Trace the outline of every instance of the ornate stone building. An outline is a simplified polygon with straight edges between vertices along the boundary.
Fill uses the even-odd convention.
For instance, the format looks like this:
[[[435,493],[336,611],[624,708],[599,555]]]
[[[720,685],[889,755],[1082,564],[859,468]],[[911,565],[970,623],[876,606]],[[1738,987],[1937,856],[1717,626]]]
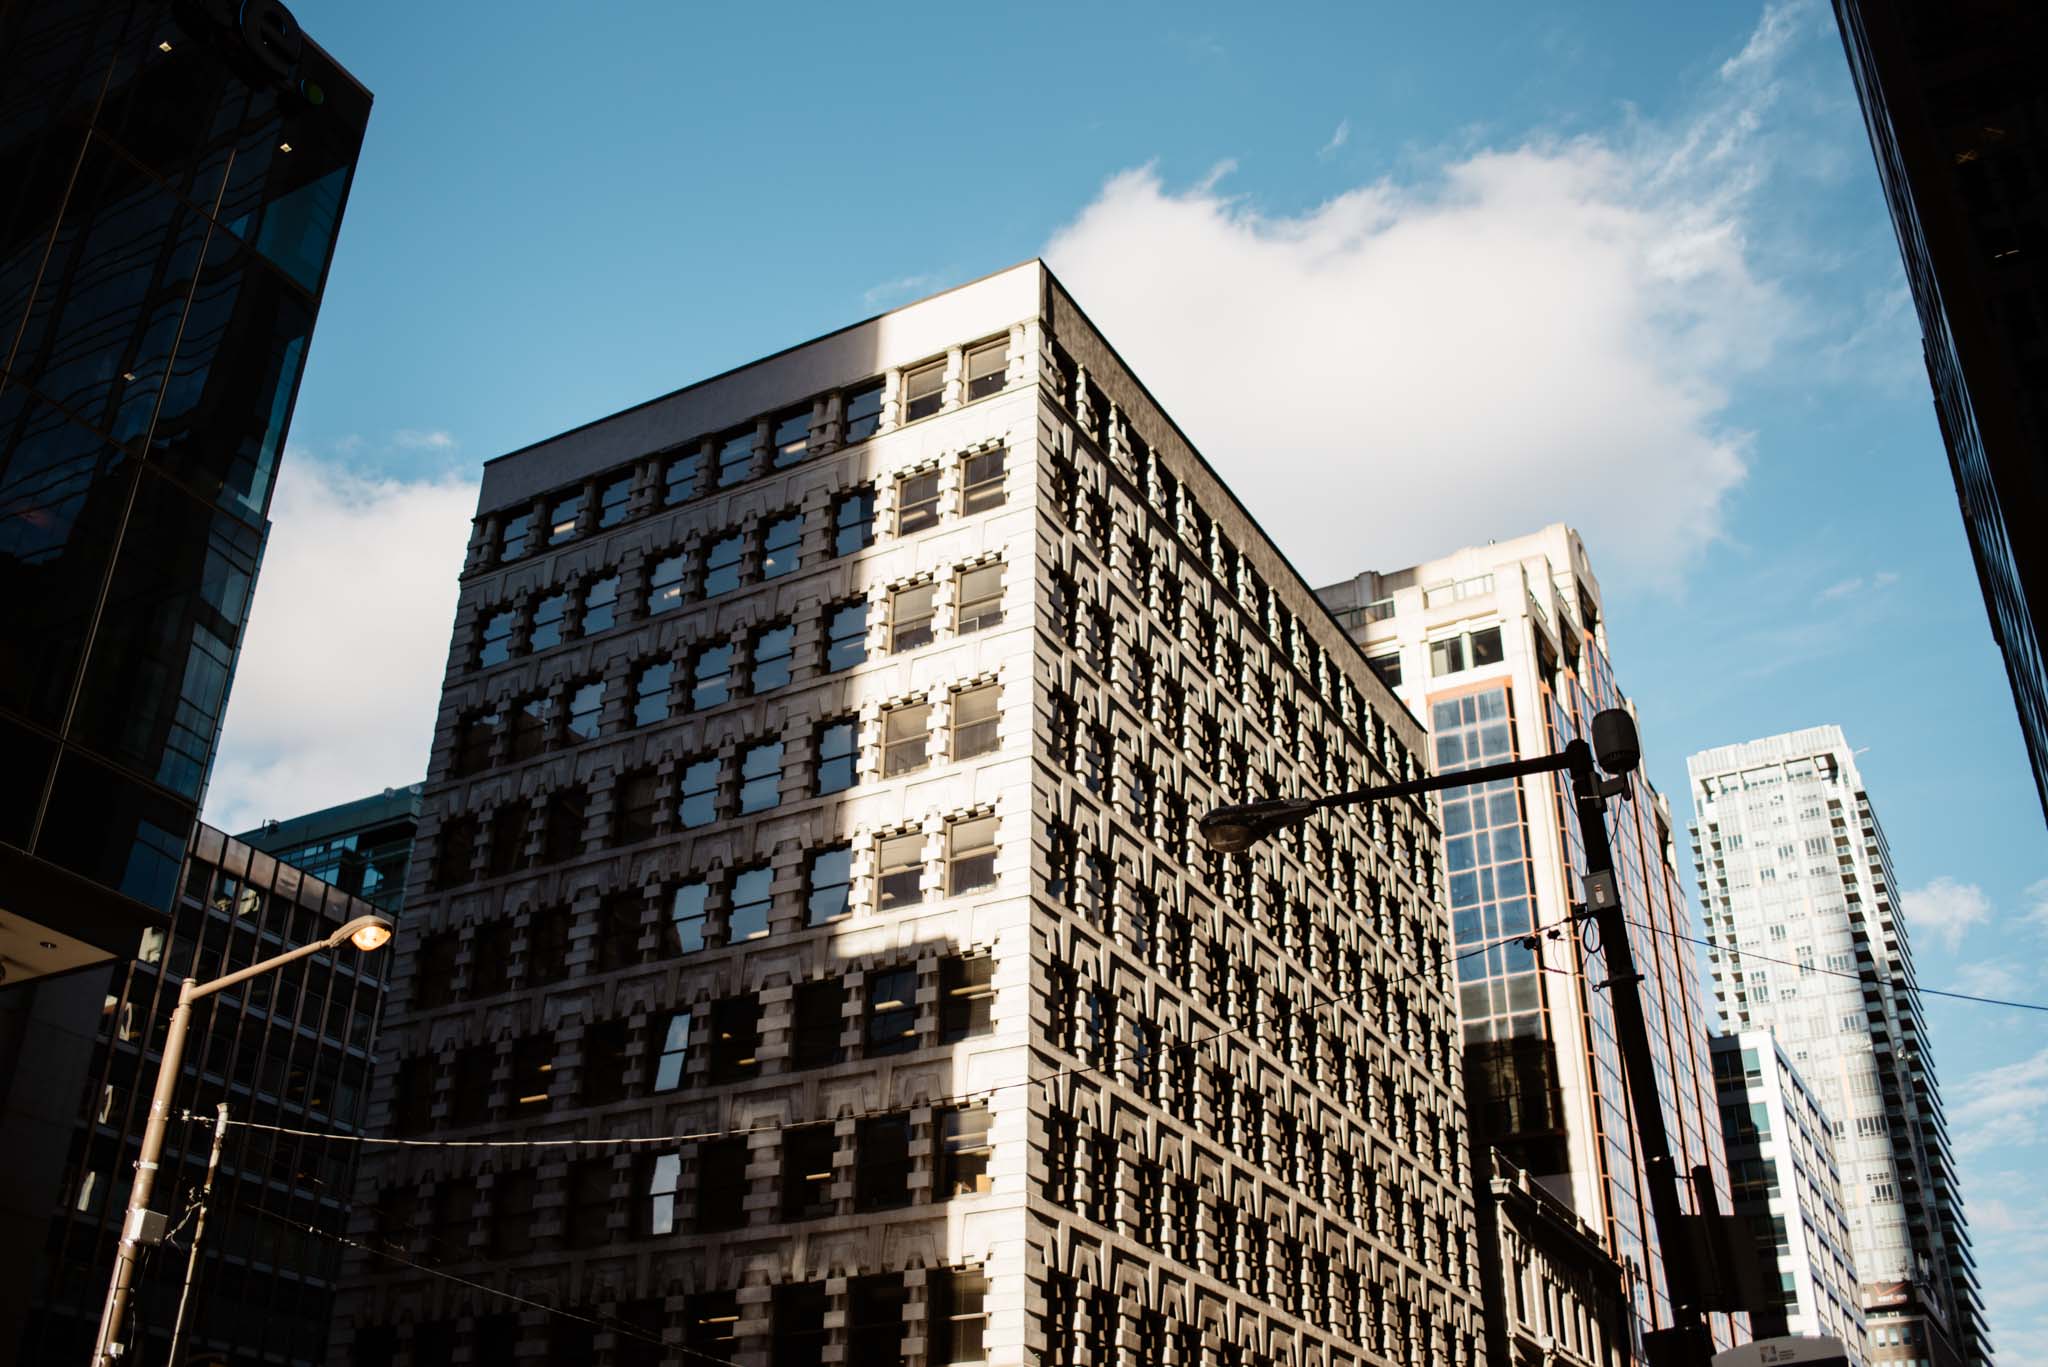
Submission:
[[[389,1138],[529,1140],[535,1147],[372,1147],[362,1168],[354,1280],[335,1330],[336,1363],[578,1362],[1362,1364],[1478,1361],[1478,1278],[1447,922],[1435,908],[1439,831],[1419,802],[1328,815],[1251,855],[1214,856],[1193,835],[1201,811],[1249,795],[1322,791],[1419,773],[1424,733],[1042,265],[1034,261],[768,358],[494,461],[487,467],[447,674],[372,1120]]]

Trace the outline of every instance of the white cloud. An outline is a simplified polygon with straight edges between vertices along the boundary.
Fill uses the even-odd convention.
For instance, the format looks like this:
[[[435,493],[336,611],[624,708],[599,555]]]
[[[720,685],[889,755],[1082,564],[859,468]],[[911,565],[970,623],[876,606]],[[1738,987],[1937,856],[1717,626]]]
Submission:
[[[1797,37],[1799,25],[1813,5],[1811,0],[1781,0],[1767,6],[1758,25],[1739,54],[1722,63],[1720,73],[1724,80],[1736,79],[1753,70],[1772,66]]]
[[[2013,999],[2021,995],[2028,981],[2009,963],[1994,961],[1976,961],[1957,965],[1953,982],[1954,990],[1978,996]]]
[[[1864,587],[1865,581],[1860,575],[1833,584],[1822,590],[1818,596],[1818,601],[1824,602],[1833,601],[1853,595]]]
[[[1206,181],[1176,190],[1151,165],[1121,172],[1046,246],[1048,261],[1304,573],[1317,582],[1405,564],[1563,519],[1582,527],[1609,572],[1675,583],[1689,561],[1721,532],[1723,500],[1743,478],[1749,437],[1726,421],[1727,386],[1768,362],[1775,343],[1796,327],[1795,307],[1752,268],[1745,230],[1748,202],[1770,164],[1761,113],[1775,100],[1780,11],[1773,10],[1696,117],[1668,130],[1633,126],[1614,137],[1529,140],[1452,159],[1433,179],[1363,185],[1298,214],[1271,213]]]
[[[414,429],[402,429],[393,434],[393,444],[399,448],[411,450],[452,451],[458,444],[454,436],[448,431],[439,429],[422,430]]]
[[[911,295],[935,285],[941,277],[933,272],[900,277],[882,282],[867,289],[863,294],[864,303],[871,308],[887,301]]]
[[[2000,1145],[2033,1146],[2048,1135],[2048,1047],[2030,1057],[1962,1077],[1955,1093],[1956,1103],[1950,1115],[1951,1129],[1958,1150],[1966,1154],[1984,1151]]]
[[[1990,901],[1978,885],[1960,882],[1946,875],[1937,877],[1920,887],[1906,890],[1901,901],[1913,936],[1937,941],[1950,952],[1954,952],[1970,929],[1991,919]]]
[[[2028,905],[2026,911],[2021,914],[2020,920],[2038,930],[2048,933],[2048,877],[2031,883],[2025,890],[2023,896]]]
[[[478,490],[470,477],[414,482],[360,476],[295,447],[283,463],[271,513],[273,522],[208,794],[205,820],[233,833],[424,778],[449,644],[460,572]]]
[[[1351,135],[1351,126],[1347,118],[1340,121],[1327,143],[1320,150],[1318,156],[1325,158],[1331,156],[1347,144]]]

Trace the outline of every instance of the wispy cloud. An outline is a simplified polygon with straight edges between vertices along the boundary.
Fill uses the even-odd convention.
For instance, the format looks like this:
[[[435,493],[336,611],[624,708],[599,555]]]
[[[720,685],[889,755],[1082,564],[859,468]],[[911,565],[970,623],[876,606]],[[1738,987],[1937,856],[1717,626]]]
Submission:
[[[866,306],[875,307],[890,301],[904,298],[920,291],[927,290],[938,283],[938,276],[928,273],[898,277],[872,286],[862,293]]]
[[[1943,874],[1918,887],[1906,890],[1902,897],[1903,908],[1914,938],[1924,937],[1939,943],[1950,952],[1957,950],[1970,928],[1990,922],[1992,911],[1990,900],[1976,883],[1964,883]]]
[[[454,450],[459,444],[454,435],[445,429],[401,429],[392,435],[392,444],[400,449],[445,452]]]
[[[1348,118],[1340,121],[1330,138],[1318,153],[1319,157],[1327,159],[1347,144],[1351,135],[1351,126]]]
[[[1753,71],[1772,69],[1796,39],[1802,24],[1807,23],[1815,7],[1812,0],[1776,0],[1766,6],[1762,17],[1740,53],[1721,64],[1720,75],[1725,80],[1736,80]]]
[[[2048,1046],[2029,1057],[1963,1077],[1955,1092],[1957,1103],[1952,1114],[1952,1128],[1958,1150],[1966,1153],[1979,1152],[2001,1145],[2034,1146],[2048,1135]]]
[[[1881,591],[1897,583],[1900,577],[1895,571],[1879,571],[1867,577],[1858,575],[1833,583],[1822,589],[1815,597],[1815,603],[1830,603],[1853,597],[1865,591]]]
[[[1402,564],[1560,519],[1579,524],[1617,575],[1672,585],[1722,529],[1724,501],[1745,476],[1752,440],[1730,417],[1727,392],[1740,377],[1767,369],[1776,343],[1796,327],[1798,308],[1755,268],[1748,245],[1753,200],[1772,163],[1759,130],[1780,89],[1776,64],[1789,43],[1790,9],[1773,8],[1689,117],[1663,127],[1637,123],[1604,137],[1527,136],[1514,145],[1456,154],[1431,175],[1359,185],[1302,214],[1274,215],[1220,189],[1218,172],[1177,190],[1151,165],[1121,172],[1047,246],[1046,255],[1274,536],[1314,580]],[[1245,403],[1245,395],[1287,395],[1286,403]]]

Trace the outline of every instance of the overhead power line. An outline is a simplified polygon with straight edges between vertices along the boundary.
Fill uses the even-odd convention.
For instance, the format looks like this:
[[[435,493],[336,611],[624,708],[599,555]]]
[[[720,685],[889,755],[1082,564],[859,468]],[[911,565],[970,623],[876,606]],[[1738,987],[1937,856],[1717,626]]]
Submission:
[[[596,1138],[494,1139],[408,1139],[295,1128],[230,1118],[230,1126],[300,1137],[396,1148],[452,1149],[566,1148],[688,1143],[741,1137],[820,1123],[812,1120],[654,1136]],[[1108,1063],[1078,1065],[1043,1075],[929,1099],[922,1104],[930,1106],[952,1106],[980,1100],[1007,1090],[1053,1084],[1068,1078],[1105,1072],[1120,1065],[1122,1058]],[[1347,998],[1332,994],[1307,1005],[1277,1012],[1258,1013],[1243,1023],[1186,1040],[1191,1049],[1239,1035],[1260,1024],[1274,1024],[1334,1006],[1353,1004],[1368,991],[1380,990],[1378,983]],[[1538,927],[1536,931],[1500,936],[1448,957],[1445,964],[1453,964],[1507,944],[1531,940],[1551,928]],[[1422,969],[1385,980],[1386,989],[1419,978],[1433,970]],[[854,1112],[828,1119],[858,1119],[894,1113],[899,1107],[877,1112]]]
[[[344,1235],[298,1221],[262,1207],[253,1207],[257,1214],[276,1222],[388,1260],[471,1289],[556,1316],[588,1324],[662,1347],[666,1351],[679,1353],[693,1361],[714,1364],[720,1367],[738,1367],[732,1360],[713,1356],[666,1340],[616,1318],[581,1314],[515,1294],[349,1238]]]
[[[1752,959],[1797,969],[1801,972],[1841,978],[1861,982],[1866,980],[1861,972],[1820,967],[1715,942],[1642,921],[1628,920],[1629,924],[1740,958]],[[1946,989],[1916,985],[1906,990],[1921,995],[2040,1012],[2048,1012],[2048,1004],[1998,998]]]

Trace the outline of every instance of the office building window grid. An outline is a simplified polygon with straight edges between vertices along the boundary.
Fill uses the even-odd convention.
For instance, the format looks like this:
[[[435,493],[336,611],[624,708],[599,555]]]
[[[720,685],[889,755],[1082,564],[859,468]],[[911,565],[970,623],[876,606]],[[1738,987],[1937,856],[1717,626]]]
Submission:
[[[786,1094],[793,1127],[770,1142],[767,1169],[723,1138],[688,1144],[605,1187],[613,1243],[661,1226],[701,1234],[861,1216],[866,1262],[821,1304],[822,1269],[796,1268],[766,1301],[720,1315],[669,1304],[665,1330],[762,1346],[786,1309],[799,1343],[832,1342],[878,1363],[923,1336],[927,1361],[975,1361],[985,1346],[1115,1342],[1107,1265],[1067,1266],[1076,1294],[1028,1317],[1007,1292],[1023,1271],[989,1249],[958,1249],[922,1277],[880,1262],[887,1231],[967,1200],[1023,1218],[1035,1147],[1046,1152],[1053,1222],[1084,1236],[1115,1230],[1229,1289],[1143,1307],[1176,1341],[1255,1348],[1266,1324],[1430,1361],[1471,1362],[1476,1326],[1464,1149],[1447,1068],[1455,1043],[1444,935],[1422,912],[1437,853],[1419,806],[1330,819],[1256,858],[1212,857],[1191,836],[1195,813],[1270,776],[1287,791],[1414,773],[1419,734],[1345,649],[1280,563],[1185,455],[1157,451],[1034,320],[931,357],[814,400],[804,442],[782,462],[759,424],[744,477],[737,447],[710,439],[638,459],[629,515],[500,569],[486,513],[462,596],[465,623],[527,602],[556,574],[621,576],[614,624],[536,653],[515,639],[500,665],[450,674],[447,728],[504,697],[562,696],[571,679],[606,679],[595,739],[558,727],[511,759],[499,739],[479,767],[437,769],[428,798],[457,855],[429,859],[420,915],[465,937],[444,1005],[408,1008],[395,1024],[397,1074],[428,1078],[426,1040],[478,1008],[472,983],[494,947],[511,1000],[640,1001],[616,1067],[558,1048],[546,1107],[552,1124],[752,1094]],[[925,1107],[899,1085],[938,1059],[1025,1044],[1094,1074],[1036,1092]],[[583,851],[558,867],[531,832],[510,863],[490,857],[500,809],[538,833],[545,814],[506,781],[525,770],[592,788]],[[1070,710],[1097,763],[1092,785],[1043,749],[1036,717]],[[1292,983],[1320,975],[1352,1006],[1263,1026]],[[525,1108],[508,1087],[486,1085],[462,1113],[471,1134],[515,1129]],[[1403,1268],[1400,1288],[1377,1298],[1337,1275],[1368,1244]],[[765,527],[792,510],[803,517],[788,576],[764,575]],[[1114,573],[1135,518],[1165,579],[1128,587]],[[827,1079],[873,1075],[876,1100],[849,1117],[822,1105]],[[540,1221],[518,1267],[573,1254],[567,1217]],[[1223,643],[1267,682],[1256,710],[1213,668]],[[701,1263],[695,1284],[723,1297],[711,1245],[692,1240],[655,1256]],[[1111,710],[1142,654],[1158,660],[1134,717]],[[767,954],[793,966],[793,992],[764,994],[749,976]],[[1235,1025],[1251,1031],[1241,1058],[1189,1043]],[[417,1155],[382,1155],[381,1186],[420,1181]],[[513,1045],[494,1042],[468,1077],[501,1076]],[[706,648],[726,695],[691,699]],[[1150,1107],[1164,1119],[1155,1141],[1116,1119]],[[449,1127],[450,1081],[414,1117]],[[1025,965],[1044,955],[1062,970],[1037,990]],[[1071,444],[1044,441],[1042,413],[1074,430]],[[889,436],[913,427],[933,433],[917,451]],[[1125,1174],[1142,1202],[1126,1210],[1115,1196]],[[637,895],[641,918],[604,910]],[[1204,1167],[1175,1146],[1207,1144]],[[1295,1254],[1312,1277],[1287,1284]]]

